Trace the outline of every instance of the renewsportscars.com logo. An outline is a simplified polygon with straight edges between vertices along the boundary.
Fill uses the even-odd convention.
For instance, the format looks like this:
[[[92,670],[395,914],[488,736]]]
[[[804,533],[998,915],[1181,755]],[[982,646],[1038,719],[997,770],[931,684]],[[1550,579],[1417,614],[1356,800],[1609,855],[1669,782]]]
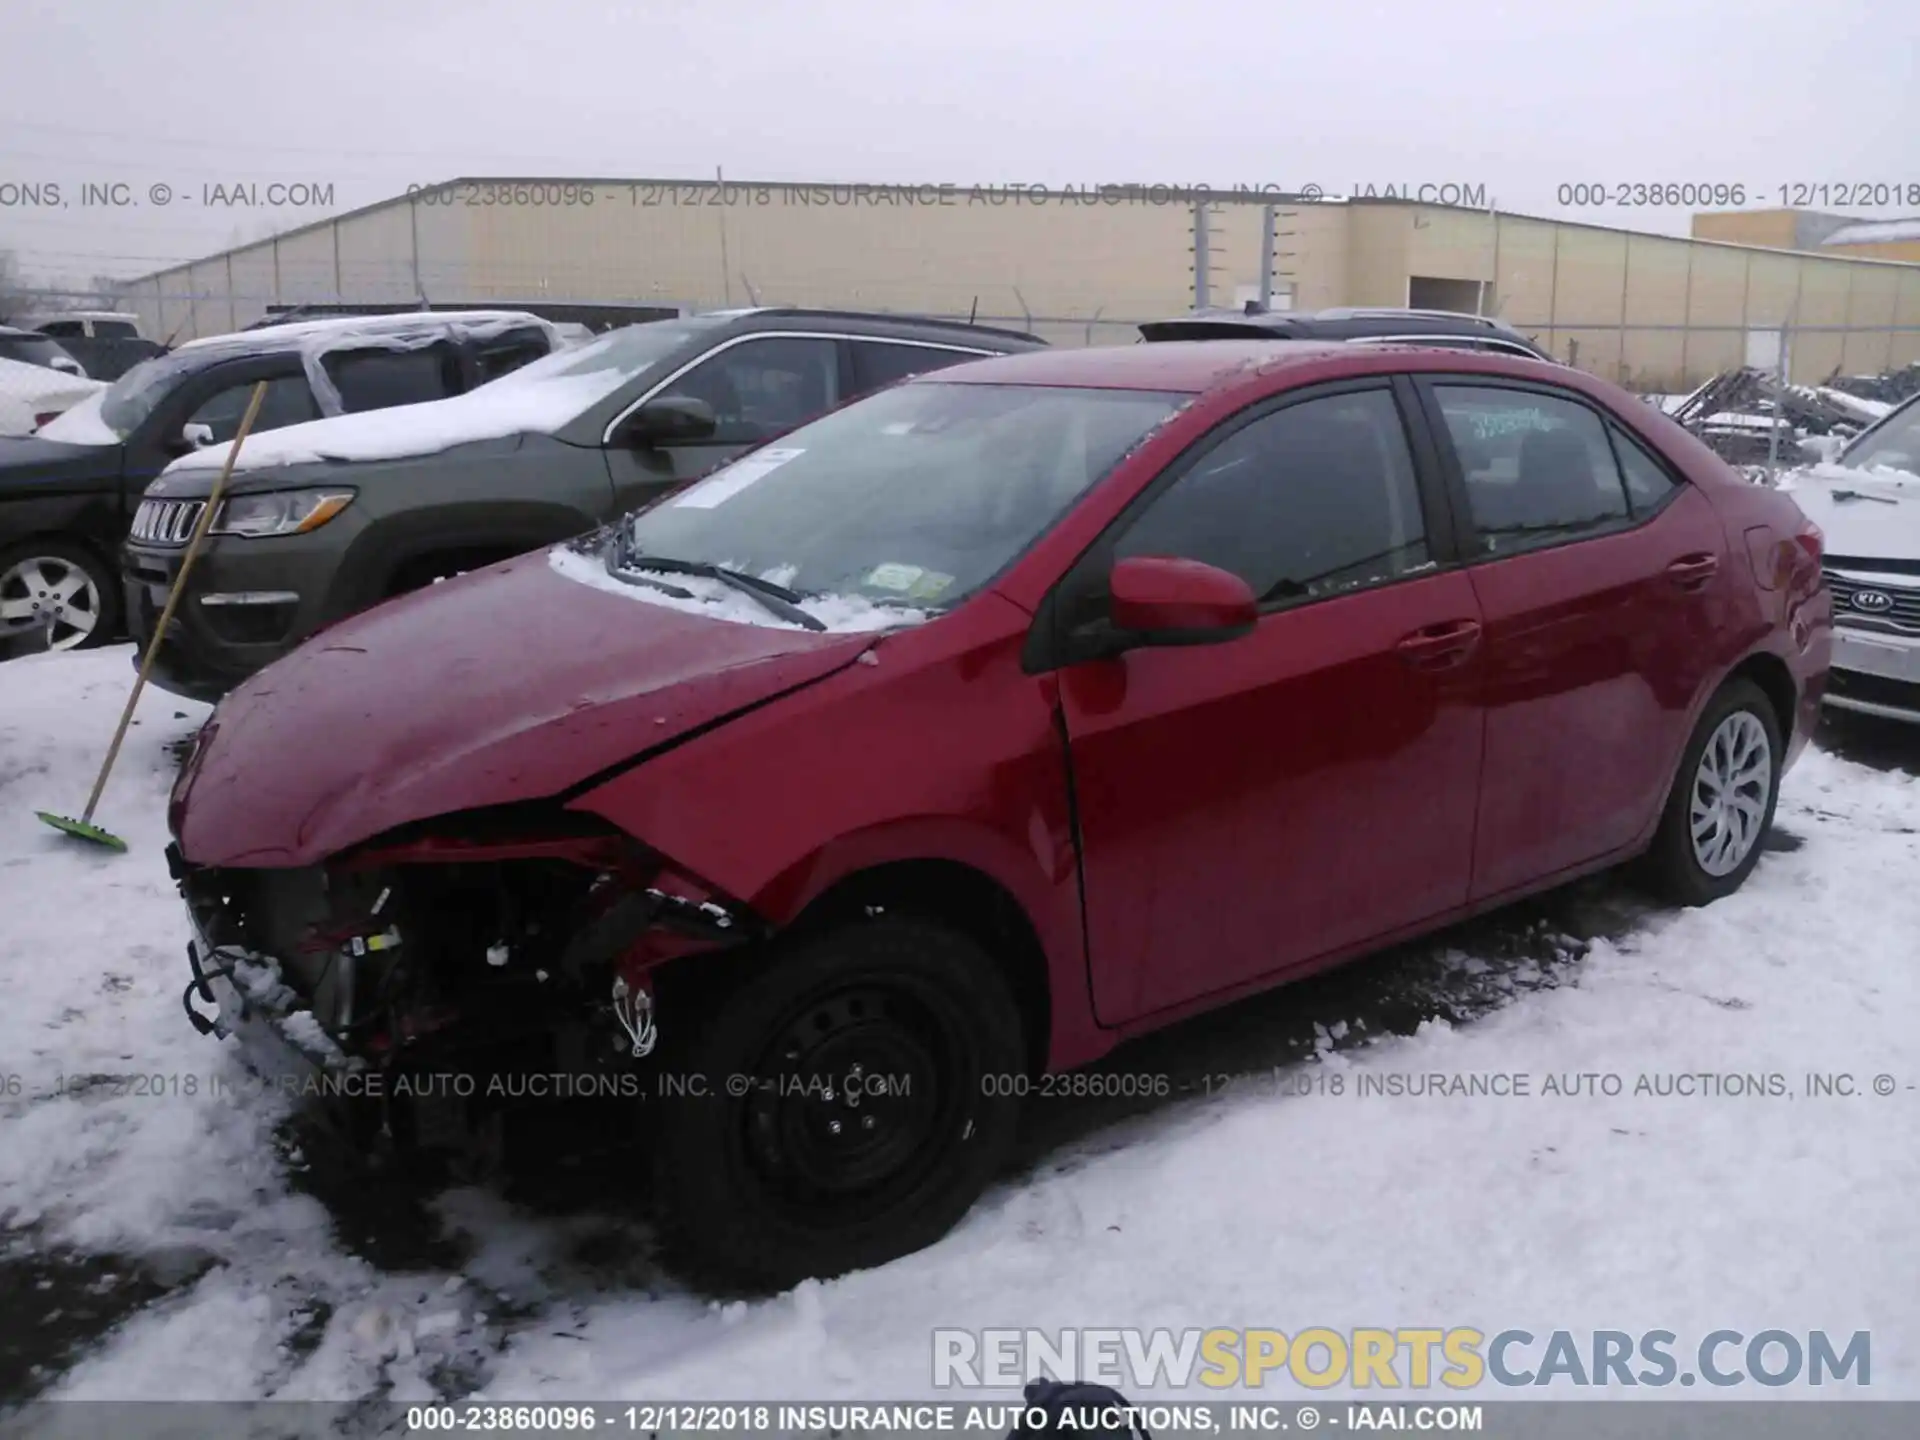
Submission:
[[[1870,1332],[1856,1331],[1839,1344],[1825,1332],[1715,1330],[1689,1344],[1672,1331],[1557,1330],[1543,1334],[1512,1328],[1492,1334],[1471,1327],[1354,1328],[1309,1327],[1290,1334],[1275,1329],[938,1329],[933,1332],[933,1385],[938,1388],[1015,1388],[1042,1377],[1110,1385],[1125,1392],[1200,1386],[1219,1390],[1295,1386],[1314,1391],[1344,1386],[1359,1390],[1470,1390],[1485,1386],[1540,1388],[1844,1385],[1866,1388],[1871,1383]]]

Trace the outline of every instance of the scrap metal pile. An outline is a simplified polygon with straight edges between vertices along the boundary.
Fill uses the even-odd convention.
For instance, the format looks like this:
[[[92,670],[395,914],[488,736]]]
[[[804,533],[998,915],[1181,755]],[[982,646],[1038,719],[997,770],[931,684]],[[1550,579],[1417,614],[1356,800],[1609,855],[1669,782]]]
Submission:
[[[1741,367],[1720,373],[1668,409],[1674,419],[1694,433],[1730,463],[1741,466],[1765,464],[1773,455],[1790,465],[1823,454],[1833,444],[1855,436],[1890,408],[1888,401],[1859,393],[1854,385],[1891,386],[1894,376],[1832,377],[1826,386],[1782,385],[1774,374],[1752,367]]]

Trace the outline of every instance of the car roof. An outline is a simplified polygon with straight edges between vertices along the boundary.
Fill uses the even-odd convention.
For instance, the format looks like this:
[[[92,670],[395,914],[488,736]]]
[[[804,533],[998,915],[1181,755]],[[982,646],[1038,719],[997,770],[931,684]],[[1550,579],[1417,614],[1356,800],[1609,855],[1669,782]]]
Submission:
[[[390,340],[419,334],[446,332],[462,326],[515,327],[522,325],[545,329],[547,322],[528,312],[508,310],[472,310],[468,311],[419,311],[370,316],[334,316],[193,339],[176,346],[173,353],[210,358],[226,354],[258,354],[349,341],[362,335],[372,340]]]
[[[881,337],[922,338],[958,343],[970,342],[998,349],[1045,345],[1045,341],[1032,333],[955,319],[897,313],[794,306],[765,306],[706,311],[695,317],[737,323],[741,330],[753,330],[799,320],[852,336],[869,335]]]
[[[1120,389],[1198,394],[1235,388],[1267,389],[1268,377],[1287,372],[1300,384],[1344,377],[1412,371],[1499,375],[1588,389],[1585,376],[1549,362],[1493,352],[1426,349],[1415,344],[1358,346],[1341,341],[1221,339],[1036,351],[977,361],[928,374],[910,383],[970,383]]]
[[[1049,385],[1191,393],[1203,393],[1235,375],[1249,375],[1263,367],[1289,365],[1354,355],[1353,347],[1331,342],[1238,340],[1202,340],[1175,344],[1101,346],[1081,348],[1056,348],[979,361],[937,372],[926,378],[992,384]]]
[[[1410,309],[1349,307],[1309,312],[1246,310],[1206,310],[1141,324],[1138,328],[1145,340],[1160,341],[1187,338],[1225,338],[1237,335],[1339,340],[1408,336],[1456,337],[1492,341],[1508,341],[1536,349],[1523,333],[1498,318],[1462,313]]]

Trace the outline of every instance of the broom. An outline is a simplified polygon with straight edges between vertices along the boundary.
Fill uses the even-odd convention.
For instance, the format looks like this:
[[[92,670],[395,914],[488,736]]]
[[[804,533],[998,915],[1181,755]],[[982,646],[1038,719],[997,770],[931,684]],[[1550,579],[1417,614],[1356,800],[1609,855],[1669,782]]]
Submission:
[[[240,450],[251,429],[266,394],[267,381],[256,384],[227,455],[193,531],[163,609],[154,626],[133,687],[81,818],[77,819],[41,811],[35,813],[43,822],[65,833],[123,853],[128,849],[125,841],[91,821],[118,753],[141,693],[204,538],[216,514]]]

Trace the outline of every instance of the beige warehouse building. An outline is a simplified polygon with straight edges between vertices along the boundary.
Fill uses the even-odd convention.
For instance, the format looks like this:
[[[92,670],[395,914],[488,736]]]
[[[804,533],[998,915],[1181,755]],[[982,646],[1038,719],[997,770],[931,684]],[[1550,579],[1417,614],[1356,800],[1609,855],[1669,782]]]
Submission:
[[[1197,194],[1153,187],[1078,188],[818,185],[636,180],[467,179],[397,198],[129,282],[122,295],[155,335],[180,339],[242,327],[290,305],[619,303],[693,309],[759,304],[797,304],[966,316],[1027,327],[1060,344],[1131,343],[1138,321],[1270,295],[1275,307],[1420,306],[1495,313],[1535,337],[1559,357],[1645,390],[1678,390],[1737,363],[1771,363],[1785,325],[1792,375],[1803,381],[1920,361],[1920,263],[1859,255],[1853,247],[1796,247],[1792,225],[1735,237],[1677,237],[1399,199],[1301,199],[1248,189]]]

